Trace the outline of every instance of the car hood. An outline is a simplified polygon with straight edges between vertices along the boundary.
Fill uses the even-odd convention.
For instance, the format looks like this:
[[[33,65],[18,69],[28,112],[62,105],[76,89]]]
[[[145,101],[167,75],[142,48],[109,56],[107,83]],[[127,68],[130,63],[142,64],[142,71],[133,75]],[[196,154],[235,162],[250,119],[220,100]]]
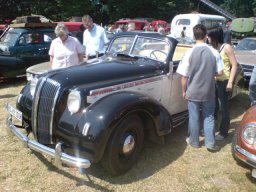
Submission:
[[[73,85],[82,87],[87,88],[91,84],[95,85],[97,81],[97,86],[101,86],[102,83],[104,86],[113,84],[136,80],[150,77],[160,75],[164,72],[165,65],[156,61],[149,59],[138,59],[126,60],[118,59],[114,59],[110,61],[104,60],[101,62],[90,64],[83,64],[63,69],[53,71],[49,73],[49,77],[54,80],[61,83],[62,86],[73,86]]]
[[[256,51],[249,51],[235,50],[235,55],[238,62],[238,63],[243,64],[252,65],[256,64]]]
[[[39,63],[41,64],[34,65],[26,69],[26,72],[29,73],[35,74],[38,75],[49,71],[50,70],[51,70],[50,62],[45,62],[43,63]]]

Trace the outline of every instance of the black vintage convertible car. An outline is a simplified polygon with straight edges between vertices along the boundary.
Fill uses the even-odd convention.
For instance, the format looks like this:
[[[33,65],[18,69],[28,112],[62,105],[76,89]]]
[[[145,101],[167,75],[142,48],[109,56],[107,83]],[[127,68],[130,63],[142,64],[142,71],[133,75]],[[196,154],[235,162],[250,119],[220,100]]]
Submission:
[[[7,108],[10,114],[7,121],[9,129],[23,141],[31,149],[48,155],[60,162],[82,168],[87,168],[93,163],[100,162],[111,173],[117,175],[122,174],[129,170],[137,160],[143,147],[144,139],[148,138],[157,143],[163,143],[165,135],[170,133],[172,129],[187,120],[187,104],[182,97],[180,78],[176,71],[179,60],[185,51],[192,46],[177,45],[177,40],[157,33],[130,32],[117,34],[111,39],[105,55],[94,61],[71,67],[47,72],[36,76],[26,85],[18,96],[16,108],[8,104]],[[13,117],[19,119],[20,125],[15,125]],[[20,130],[19,127],[25,128],[26,133]],[[33,137],[28,136],[31,132]]]

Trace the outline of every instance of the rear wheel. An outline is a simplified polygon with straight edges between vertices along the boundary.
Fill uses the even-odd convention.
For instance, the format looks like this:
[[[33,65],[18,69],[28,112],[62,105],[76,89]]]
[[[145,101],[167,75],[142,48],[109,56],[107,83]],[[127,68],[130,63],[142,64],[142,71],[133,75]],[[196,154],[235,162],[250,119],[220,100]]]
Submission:
[[[116,175],[124,174],[126,172],[133,166],[138,159],[140,153],[142,149],[144,140],[144,133],[142,120],[136,115],[130,115],[120,122],[121,123],[117,126],[109,140],[104,156],[101,162],[104,168],[108,170],[111,174]]]

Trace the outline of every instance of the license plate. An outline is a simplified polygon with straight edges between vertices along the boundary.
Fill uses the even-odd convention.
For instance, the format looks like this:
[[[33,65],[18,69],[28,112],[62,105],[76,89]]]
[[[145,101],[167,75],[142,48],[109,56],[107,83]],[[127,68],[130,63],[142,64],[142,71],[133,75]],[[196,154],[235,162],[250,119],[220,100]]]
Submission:
[[[22,121],[22,112],[21,112],[12,106],[13,105],[7,104],[7,110],[9,113],[20,121]]]

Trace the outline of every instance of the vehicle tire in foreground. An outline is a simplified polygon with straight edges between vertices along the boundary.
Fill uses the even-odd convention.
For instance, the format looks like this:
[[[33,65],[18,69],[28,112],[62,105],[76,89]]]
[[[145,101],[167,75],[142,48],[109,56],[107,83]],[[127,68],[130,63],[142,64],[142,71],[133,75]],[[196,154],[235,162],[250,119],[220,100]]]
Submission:
[[[103,158],[101,162],[104,168],[108,170],[111,174],[115,175],[119,175],[123,174],[129,170],[137,161],[141,151],[143,147],[144,139],[144,129],[142,121],[139,116],[135,115],[130,115],[121,121],[112,134],[110,138]]]

